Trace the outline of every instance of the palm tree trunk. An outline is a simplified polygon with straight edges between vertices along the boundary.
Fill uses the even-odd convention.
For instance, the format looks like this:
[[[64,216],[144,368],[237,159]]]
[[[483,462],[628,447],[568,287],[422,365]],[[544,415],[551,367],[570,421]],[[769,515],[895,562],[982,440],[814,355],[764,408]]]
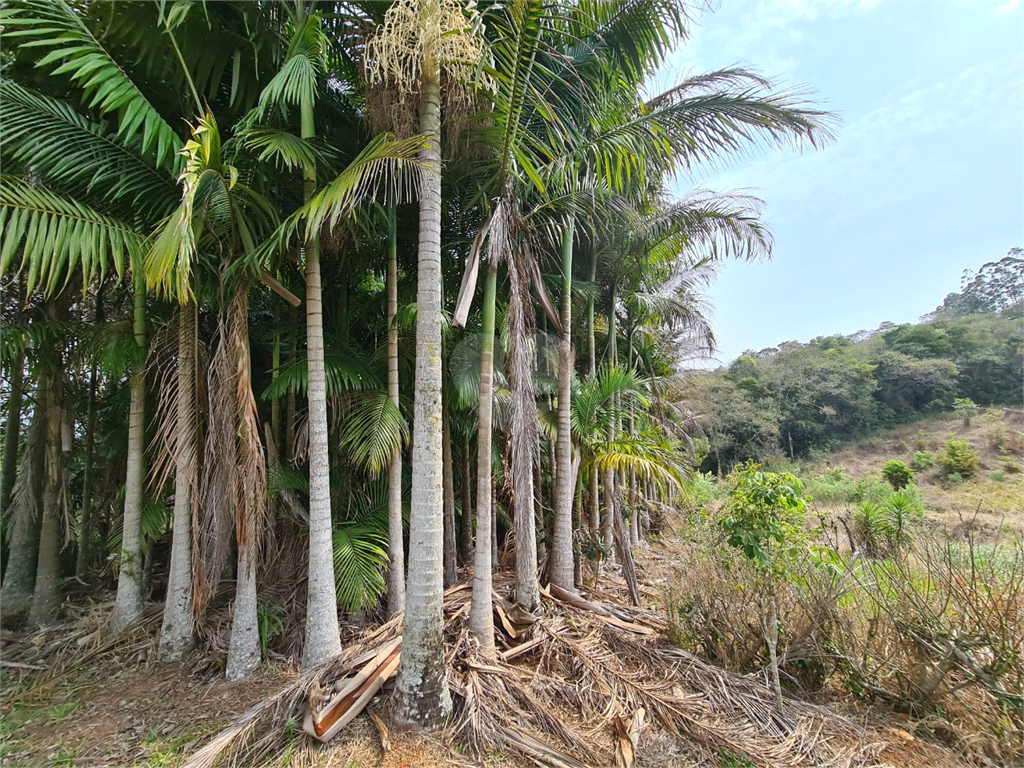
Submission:
[[[294,385],[289,384],[286,400],[285,421],[284,453],[282,457],[282,463],[286,465],[293,465],[296,427],[296,394]],[[293,338],[289,351],[288,362],[295,362],[298,355],[298,338]]]
[[[258,624],[255,563],[250,559],[249,546],[239,546],[238,567],[231,636],[226,669],[226,678],[231,681],[242,680],[260,665],[261,654]]]
[[[388,612],[392,616],[405,610],[405,581],[402,500],[402,451],[398,450],[391,458],[389,466],[388,516],[389,530]],[[388,261],[387,284],[388,350],[388,396],[397,408],[399,404],[398,330],[395,324],[397,312],[397,251],[396,210],[393,202],[388,209]]]
[[[604,545],[608,553],[609,559],[613,558],[614,548],[614,535],[613,531],[614,519],[616,512],[614,494],[614,471],[610,469],[605,471],[603,485],[605,513],[602,522]]]
[[[92,508],[92,492],[94,469],[96,402],[97,386],[97,362],[93,360],[90,371],[87,412],[85,430],[85,462],[83,476],[83,499],[81,521],[78,540],[78,550],[76,560],[76,574],[81,577],[89,566],[91,558]],[[98,327],[103,321],[103,282],[97,288],[95,314],[95,322]]]
[[[280,397],[275,396],[271,402],[271,428],[274,439],[280,445],[281,433],[281,422],[280,415],[281,407]],[[279,376],[279,371],[281,363],[281,343],[280,332],[275,331],[273,339],[272,358],[272,382],[276,382]],[[280,324],[280,319],[279,312],[275,310],[273,320],[276,327]]]
[[[340,632],[333,562],[332,518],[330,492],[326,379],[323,332],[322,292],[319,254],[319,232],[308,232],[306,244],[306,304],[308,383],[309,477],[310,482],[309,507],[309,564],[306,626],[302,665],[304,671],[341,652]],[[305,140],[315,136],[313,104],[305,101],[301,106],[301,135]],[[303,199],[307,201],[314,195],[316,184],[315,166],[309,165],[303,169]]]
[[[121,559],[115,607],[115,627],[122,630],[142,615],[144,609],[143,590],[143,546],[141,524],[145,467],[145,374],[146,326],[144,282],[141,269],[136,269],[135,275],[134,318],[134,334],[137,347],[137,357],[132,367],[124,512],[122,531]]]
[[[248,323],[248,285],[238,289],[229,309],[230,358],[236,365],[233,387],[237,404],[233,415],[236,422],[235,438],[239,465],[234,478],[237,504],[235,526],[238,555],[235,598],[230,644],[225,675],[230,680],[240,680],[258,667],[261,659],[257,609],[256,571],[259,558],[260,544],[267,522],[266,456],[258,434],[258,413],[251,385],[252,380]]]
[[[45,390],[45,377],[40,377],[36,388],[35,407],[28,433],[18,488],[12,493],[13,507],[8,532],[9,555],[2,588],[0,592],[0,614],[7,617],[23,613],[28,607],[33,592],[40,530],[42,485],[45,472],[47,425],[47,394]]]
[[[550,566],[550,581],[565,590],[574,590],[574,570],[572,540],[572,507],[573,497],[571,421],[571,378],[574,365],[571,334],[572,255],[574,232],[574,220],[570,217],[563,236],[562,251],[563,291],[560,310],[561,330],[559,336],[559,363],[557,389],[558,394],[557,411],[557,434],[555,452],[558,471],[555,480],[554,518]]]
[[[197,336],[196,327],[197,306],[193,301],[179,310],[179,341],[176,402],[177,407],[175,484],[171,554],[168,585],[158,651],[160,661],[178,660],[192,647],[194,640],[194,628],[191,532],[194,496],[197,485],[197,450],[195,401],[196,353]]]
[[[83,474],[83,500],[80,526],[79,531],[75,573],[80,577],[84,575],[91,557],[90,548],[92,521],[92,490],[94,469],[96,392],[97,388],[97,365],[95,361],[91,365],[90,371],[85,432],[85,462]]]
[[[481,352],[477,471],[477,523],[470,616],[470,631],[478,643],[480,654],[487,658],[495,657],[494,631],[492,609],[492,507],[491,491],[492,473],[491,469],[493,394],[493,363],[497,267],[492,261],[489,266],[485,288]]]
[[[596,468],[592,467],[590,471],[589,483],[590,487],[589,492],[589,526],[594,537],[596,539],[600,536],[601,528],[599,489],[599,477]]]
[[[458,580],[453,465],[450,418],[447,403],[447,398],[442,396],[442,423],[443,469],[442,473],[444,516],[443,568],[444,572],[444,584],[446,588],[455,584]]]
[[[18,352],[11,364],[11,385],[8,403],[3,452],[3,470],[0,479],[0,510],[6,511],[12,507],[13,491],[17,475],[18,459],[18,450],[20,438],[24,379],[24,369],[25,357],[24,352]]]
[[[588,299],[588,376],[592,379],[596,377],[596,345],[595,322],[595,304],[593,292],[593,287],[596,282],[597,264],[596,254],[592,256],[590,268],[590,281],[592,285],[591,293]]]
[[[440,252],[441,214],[440,115],[440,65],[429,50],[421,72],[420,130],[426,137],[419,156],[422,163],[419,227],[417,309],[412,486],[407,603],[403,628],[403,646],[396,686],[396,719],[400,724],[429,729],[440,727],[452,712],[443,644],[443,519],[441,393],[441,263]],[[431,3],[424,3],[425,14],[434,10]]]
[[[614,549],[614,520],[613,515],[617,514],[615,501],[616,473],[610,469],[605,472],[604,485],[606,516],[603,522],[604,530],[604,542],[610,556]],[[615,304],[615,287],[613,283],[611,290],[608,314],[608,352],[609,366],[615,367],[618,361],[617,354],[617,330]],[[617,429],[617,415],[613,415],[612,424],[608,431],[607,437],[610,442],[614,440]],[[618,414],[614,396],[612,402],[613,414]]]
[[[472,490],[471,485],[473,477],[472,470],[471,443],[470,436],[467,432],[463,438],[462,499],[462,512],[460,532],[460,546],[463,562],[469,564],[473,558]]]
[[[33,626],[43,626],[53,619],[59,606],[60,503],[63,479],[63,463],[62,436],[64,415],[62,391],[63,387],[61,366],[57,365],[54,370],[44,374],[39,388],[47,391],[45,411],[46,415],[46,429],[42,500],[42,517],[39,548],[32,604],[29,615],[29,623]]]

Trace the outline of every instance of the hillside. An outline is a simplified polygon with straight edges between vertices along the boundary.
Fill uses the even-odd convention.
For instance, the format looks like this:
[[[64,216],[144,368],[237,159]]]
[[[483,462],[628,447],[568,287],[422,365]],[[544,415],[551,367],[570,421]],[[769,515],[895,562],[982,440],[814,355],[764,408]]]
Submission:
[[[886,462],[895,459],[913,466],[915,453],[939,454],[950,436],[966,439],[978,456],[978,468],[974,477],[961,481],[948,481],[937,466],[916,472],[915,481],[925,505],[926,520],[949,530],[966,523],[991,532],[1007,526],[1018,532],[1024,531],[1024,476],[1021,472],[1021,459],[1024,450],[1024,411],[1010,409],[992,408],[971,419],[970,426],[965,426],[962,418],[952,414],[926,418],[914,423],[880,431],[868,438],[844,447],[822,458],[801,462],[801,473],[808,477],[826,477],[831,469],[842,468],[846,477],[857,479],[865,477],[881,478],[880,471]],[[816,506],[841,507],[840,500],[821,498]]]

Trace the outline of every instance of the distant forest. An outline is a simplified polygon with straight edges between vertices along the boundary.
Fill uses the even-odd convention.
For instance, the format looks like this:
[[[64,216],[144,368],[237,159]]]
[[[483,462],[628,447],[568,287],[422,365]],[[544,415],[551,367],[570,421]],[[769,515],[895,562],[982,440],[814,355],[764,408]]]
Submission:
[[[747,351],[726,367],[688,377],[687,384],[693,409],[690,417],[704,436],[695,442],[703,471],[720,473],[747,459],[761,459],[781,454],[793,457],[812,455],[883,428],[944,411],[956,410],[968,413],[979,406],[1021,405],[1024,394],[1024,257],[1024,250],[1015,247],[1001,260],[988,263],[976,272],[965,271],[960,292],[949,294],[939,307],[916,324],[882,323],[877,329],[844,336],[821,336],[805,344],[790,341],[761,351]]]

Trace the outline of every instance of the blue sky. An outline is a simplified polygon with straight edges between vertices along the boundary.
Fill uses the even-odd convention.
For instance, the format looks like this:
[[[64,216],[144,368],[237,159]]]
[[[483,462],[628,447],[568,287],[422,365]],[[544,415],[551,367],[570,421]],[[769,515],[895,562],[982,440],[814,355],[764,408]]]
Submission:
[[[675,52],[657,80],[664,87],[679,77],[741,64],[777,80],[779,86],[809,86],[821,104],[841,117],[836,141],[822,150],[764,152],[676,184],[678,192],[695,186],[724,191],[743,188],[766,201],[765,217],[775,236],[774,259],[763,264],[731,263],[724,267],[710,293],[721,361],[729,361],[745,350],[774,346],[783,341],[875,328],[882,321],[913,322],[958,288],[962,271],[1002,257],[1012,247],[1024,244],[1024,3],[1019,0],[921,2],[874,0],[724,0],[715,11],[701,15],[689,41]]]

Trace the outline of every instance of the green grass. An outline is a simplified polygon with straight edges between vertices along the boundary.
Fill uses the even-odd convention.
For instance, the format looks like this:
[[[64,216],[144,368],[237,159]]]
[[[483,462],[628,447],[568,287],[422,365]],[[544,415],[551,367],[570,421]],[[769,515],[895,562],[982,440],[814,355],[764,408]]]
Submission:
[[[51,721],[59,720],[76,711],[81,708],[81,703],[77,701],[70,701],[56,706],[51,709],[48,714]]]

